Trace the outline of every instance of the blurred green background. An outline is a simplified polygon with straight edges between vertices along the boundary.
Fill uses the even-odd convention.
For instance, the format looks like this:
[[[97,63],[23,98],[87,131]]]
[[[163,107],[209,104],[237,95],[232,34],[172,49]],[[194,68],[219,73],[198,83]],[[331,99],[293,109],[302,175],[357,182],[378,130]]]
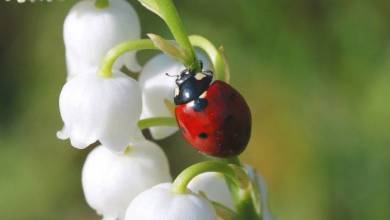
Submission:
[[[247,98],[254,117],[253,134],[248,150],[241,156],[244,161],[254,166],[266,177],[269,187],[271,208],[277,219],[301,220],[306,219],[324,220],[329,219],[390,219],[390,98],[390,2],[386,0],[217,0],[177,1],[177,6],[189,32],[205,35],[217,44],[224,46],[232,71],[232,84]],[[0,65],[1,69],[0,90],[0,219],[11,220],[50,220],[54,219],[77,220],[99,219],[84,201],[80,180],[81,167],[88,152],[76,150],[67,142],[58,140],[55,134],[62,126],[58,108],[58,97],[66,76],[64,49],[62,38],[62,25],[67,12],[75,1],[18,4],[14,2],[0,2]],[[169,156],[174,174],[190,164],[202,158],[183,141],[179,134],[160,142]],[[142,20],[143,33],[154,32],[170,37],[166,27],[157,17],[141,7],[136,1],[132,0]],[[143,59],[153,54],[142,54]]]

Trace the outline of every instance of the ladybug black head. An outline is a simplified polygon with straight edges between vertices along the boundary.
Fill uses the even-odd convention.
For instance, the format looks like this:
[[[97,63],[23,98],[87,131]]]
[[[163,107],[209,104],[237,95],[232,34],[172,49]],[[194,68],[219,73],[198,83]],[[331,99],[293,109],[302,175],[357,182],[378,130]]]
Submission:
[[[205,70],[200,72],[196,72],[185,69],[177,76],[176,83],[177,87],[175,93],[174,101],[176,105],[184,104],[194,100],[198,98],[201,94],[207,90],[211,82],[212,82],[213,74],[211,71]]]

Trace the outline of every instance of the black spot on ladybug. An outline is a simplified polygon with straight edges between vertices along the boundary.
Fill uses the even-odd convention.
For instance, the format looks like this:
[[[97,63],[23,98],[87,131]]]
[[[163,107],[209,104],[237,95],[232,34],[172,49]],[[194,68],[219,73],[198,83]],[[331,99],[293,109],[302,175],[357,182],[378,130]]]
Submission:
[[[206,99],[201,98],[199,99],[194,100],[194,105],[193,107],[194,111],[198,112],[202,112],[208,105],[208,100]]]
[[[208,138],[208,135],[205,133],[203,132],[199,134],[198,137],[202,139],[204,139]]]

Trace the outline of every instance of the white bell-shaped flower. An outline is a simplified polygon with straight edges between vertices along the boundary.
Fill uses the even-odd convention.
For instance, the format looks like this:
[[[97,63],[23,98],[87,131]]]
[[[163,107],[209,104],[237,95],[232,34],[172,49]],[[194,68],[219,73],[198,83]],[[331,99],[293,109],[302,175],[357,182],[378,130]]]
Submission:
[[[159,54],[152,58],[146,63],[141,72],[139,79],[140,86],[142,91],[142,96],[143,106],[141,118],[162,117],[172,117],[172,113],[168,108],[165,101],[173,102],[176,84],[175,83],[175,77],[166,76],[166,72],[171,75],[179,74],[185,67],[179,62],[168,56],[163,54]],[[162,139],[171,135],[179,129],[172,127],[162,127],[154,127],[150,128],[151,135],[155,139]],[[211,65],[208,59],[200,53],[197,53],[198,58],[202,61],[205,69],[210,69]]]
[[[126,212],[125,220],[217,220],[217,216],[210,202],[198,195],[192,193],[178,194],[172,191],[172,184],[167,183],[156,186],[139,194],[130,204]]]
[[[136,12],[130,4],[124,0],[110,0],[107,8],[97,8],[95,5],[96,0],[81,0],[75,4],[68,14],[65,20],[63,31],[66,53],[66,57],[68,72],[68,79],[76,75],[83,74],[92,71],[97,71],[101,63],[103,58],[110,49],[116,45],[125,41],[139,39],[141,34],[139,18]],[[127,53],[116,61],[114,68],[118,69],[125,65],[131,70],[136,71],[140,71],[140,67],[137,61],[134,53]]]
[[[111,78],[105,78],[95,74],[83,74],[73,78],[66,83],[62,89],[59,102],[61,116],[64,123],[63,129],[57,133],[57,137],[64,140],[70,138],[72,146],[82,149],[99,140],[105,146],[115,151],[123,152],[129,143],[133,143],[139,140],[141,135],[137,125],[141,112],[142,107],[140,90],[137,81],[122,73],[115,72]]]
[[[140,193],[149,188],[157,184],[164,182],[171,181],[168,161],[164,153],[157,145],[152,142],[145,140],[129,147],[125,154],[118,154],[111,151],[103,146],[99,146],[92,151],[88,156],[84,165],[82,175],[82,183],[85,196],[88,204],[107,220],[123,219],[127,208],[132,200]]]
[[[220,173],[212,172],[207,172],[199,175],[192,179],[188,187],[192,191],[196,193],[200,193],[202,192],[206,195],[209,200],[215,201],[235,211],[235,208],[232,197],[227,184],[226,184],[224,175]]]

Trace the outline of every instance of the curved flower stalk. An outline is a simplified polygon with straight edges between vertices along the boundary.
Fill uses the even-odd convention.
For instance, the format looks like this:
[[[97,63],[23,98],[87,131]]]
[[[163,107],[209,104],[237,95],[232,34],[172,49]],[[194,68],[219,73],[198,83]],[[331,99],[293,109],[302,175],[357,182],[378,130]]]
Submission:
[[[165,219],[174,220],[218,220],[217,215],[213,208],[211,203],[204,198],[196,194],[189,192],[185,194],[178,194],[172,191],[172,184],[167,183],[156,186],[139,194],[130,204],[126,212],[125,220],[167,220]]]
[[[83,74],[68,81],[62,89],[59,102],[61,116],[64,123],[63,129],[57,133],[57,137],[64,140],[69,138],[73,147],[82,149],[99,140],[105,146],[114,151],[123,152],[129,143],[136,143],[142,136],[137,126],[142,107],[140,90],[138,84],[135,80],[120,72],[115,72],[111,78],[105,78],[95,74]]]
[[[145,140],[129,147],[125,154],[118,154],[114,153],[103,146],[99,146],[92,151],[88,156],[83,167],[82,178],[83,189],[88,204],[107,220],[123,219],[126,210],[133,198],[145,190],[157,184],[171,180],[167,158],[162,150],[157,145],[152,142]]]
[[[103,8],[96,7],[94,0],[82,0],[75,4],[68,14],[64,22],[63,33],[66,52],[66,58],[68,73],[68,79],[76,75],[83,74],[90,72],[97,72],[104,55],[114,46],[124,41],[139,39],[141,32],[139,19],[137,13],[127,1],[123,0],[110,0],[108,6]],[[125,64],[131,71],[140,71],[140,67],[136,59],[134,51],[126,54],[117,61],[114,67],[118,70]]]
[[[146,63],[139,77],[139,81],[142,92],[142,99],[143,105],[141,119],[157,117],[172,117],[172,113],[166,104],[166,101],[172,101],[174,97],[174,91],[176,86],[175,81],[176,77],[170,77],[166,75],[167,73],[174,75],[179,73],[185,68],[183,64],[164,54],[160,54],[155,56]],[[150,128],[151,135],[155,139],[162,139],[176,132],[179,128],[175,127],[160,126],[162,127],[154,127]],[[202,61],[205,69],[210,69],[211,65],[208,59],[202,53],[197,53],[198,58]]]

